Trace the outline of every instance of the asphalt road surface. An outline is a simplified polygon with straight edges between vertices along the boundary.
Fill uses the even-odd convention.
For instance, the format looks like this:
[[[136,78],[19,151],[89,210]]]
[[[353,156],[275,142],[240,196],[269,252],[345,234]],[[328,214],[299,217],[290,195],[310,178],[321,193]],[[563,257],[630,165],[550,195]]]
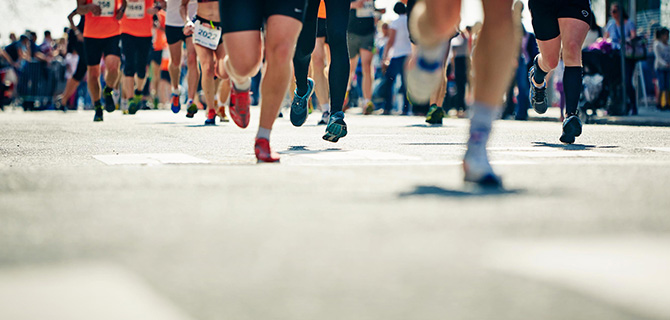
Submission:
[[[142,111],[133,116],[105,113],[104,123],[92,123],[93,112],[0,112],[0,320],[156,319],[201,320],[230,319],[342,320],[529,319],[670,319],[670,150],[670,128],[588,125],[573,146],[559,143],[560,123],[497,121],[489,147],[494,166],[504,177],[505,191],[487,192],[463,184],[460,163],[467,131],[467,120],[446,118],[444,126],[427,126],[422,118],[347,115],[350,134],[335,145],[321,139],[325,127],[315,125],[321,115],[313,114],[302,128],[294,128],[287,119],[278,119],[270,143],[282,156],[281,164],[256,164],[252,149],[258,116],[255,108],[250,129],[238,129],[233,122],[204,128],[204,111],[192,119],[166,111]]]

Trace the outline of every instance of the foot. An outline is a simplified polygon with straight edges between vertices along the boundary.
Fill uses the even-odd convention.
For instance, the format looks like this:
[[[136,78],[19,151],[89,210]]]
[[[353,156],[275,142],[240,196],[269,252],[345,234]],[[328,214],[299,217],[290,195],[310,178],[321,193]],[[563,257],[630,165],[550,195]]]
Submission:
[[[548,105],[548,100],[546,94],[546,82],[545,80],[539,88],[533,80],[535,72],[535,66],[532,66],[529,71],[528,75],[530,84],[530,91],[529,96],[530,102],[534,110],[539,114],[543,114],[547,111]]]
[[[171,102],[171,109],[174,114],[179,113],[181,108],[180,99],[179,95],[174,93],[171,96],[170,100]]]
[[[567,119],[563,123],[563,132],[559,140],[566,144],[571,144],[575,142],[575,137],[581,136],[582,130],[582,125],[581,121],[578,116],[573,114],[574,115],[568,115]]]
[[[229,119],[226,114],[225,110],[225,106],[222,106],[218,108],[216,112],[219,117],[221,122],[229,122]]]
[[[106,87],[103,90],[103,94],[105,109],[106,111],[111,113],[112,112],[116,109],[116,106],[113,95],[113,90],[110,89]]]
[[[194,102],[192,102],[188,105],[186,117],[189,118],[193,118],[196,113],[198,112],[198,108],[196,103]]]
[[[204,125],[208,126],[211,125],[216,125],[215,119],[216,117],[216,111],[213,109],[209,109],[211,110],[208,110],[207,118],[205,121]]]
[[[443,122],[444,112],[443,108],[436,105],[432,105],[430,108],[425,121],[430,124],[442,124]]]
[[[304,95],[300,96],[297,91],[297,88],[294,92],[294,97],[290,109],[290,120],[293,125],[297,127],[302,126],[305,122],[307,118],[308,114],[308,106],[309,100],[314,90],[314,81],[309,78],[307,79],[308,85],[308,90]]]
[[[499,176],[495,174],[490,164],[485,150],[482,152],[473,152],[468,149],[463,161],[464,177],[464,181],[468,183],[473,183],[481,187],[490,188],[502,188],[502,180]]]
[[[407,79],[407,94],[410,101],[414,103],[425,104],[429,102],[431,96],[439,87],[443,74],[443,60],[447,53],[446,50],[448,42],[443,42],[434,47],[430,48],[419,44],[417,47],[417,56],[411,63],[407,65],[406,71]]]
[[[278,153],[272,151],[268,140],[263,138],[257,138],[255,144],[255,154],[257,159],[259,163],[264,162],[271,163],[280,161],[280,157]]]
[[[326,111],[322,113],[322,116],[318,123],[318,125],[327,125],[328,122],[330,117],[330,112]]]
[[[341,138],[346,136],[348,132],[346,123],[344,121],[344,113],[341,111],[331,115],[327,126],[325,135],[323,137],[324,140],[336,143]]]
[[[230,111],[230,116],[235,124],[241,128],[245,128],[249,125],[250,119],[250,109],[249,111],[250,101],[249,90],[243,91],[239,91],[233,86],[231,89],[230,102],[229,113]]]
[[[139,105],[137,101],[136,103],[136,99],[135,101],[134,99],[130,101],[128,107],[128,113],[132,115],[136,113],[139,109]]]
[[[364,108],[363,114],[366,115],[370,115],[374,112],[375,108],[374,103],[370,101],[369,101],[365,107]]]
[[[103,107],[101,106],[96,106],[95,109],[95,113],[93,121],[95,122],[99,122],[103,121]]]

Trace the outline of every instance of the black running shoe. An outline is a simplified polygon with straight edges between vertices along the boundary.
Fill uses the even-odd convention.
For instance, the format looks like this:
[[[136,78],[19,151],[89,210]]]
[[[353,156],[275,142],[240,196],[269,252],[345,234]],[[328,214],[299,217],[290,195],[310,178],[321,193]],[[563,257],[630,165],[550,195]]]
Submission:
[[[578,116],[573,114],[574,115],[569,115],[563,124],[563,132],[559,140],[566,144],[571,144],[575,142],[575,137],[581,136],[582,130],[582,125],[581,121]]]
[[[530,68],[528,75],[530,84],[530,91],[529,96],[530,102],[534,110],[539,114],[543,114],[547,111],[548,105],[548,100],[546,95],[546,91],[547,81],[544,81],[543,86],[538,88],[534,84],[533,79],[535,71],[535,66]]]
[[[139,109],[139,105],[134,99],[129,102],[128,111],[128,113],[132,115],[136,113]]]
[[[309,114],[308,109],[308,102],[314,90],[314,81],[309,78],[307,79],[308,85],[308,89],[306,93],[302,96],[298,95],[297,88],[294,92],[294,97],[291,105],[290,112],[290,120],[293,125],[297,127],[302,126],[305,122]]]
[[[331,115],[327,126],[325,135],[323,137],[324,140],[336,143],[341,138],[346,136],[348,132],[346,123],[344,121],[344,114],[341,110]]]
[[[425,121],[426,122],[430,124],[442,124],[443,122],[444,112],[443,108],[436,105],[436,104],[432,104],[430,108]]]
[[[116,109],[116,105],[113,96],[113,90],[107,87],[106,86],[103,90],[103,96],[105,108],[106,111],[111,113],[112,112]]]
[[[95,106],[95,113],[93,122],[99,122],[103,121],[103,110],[102,106]]]

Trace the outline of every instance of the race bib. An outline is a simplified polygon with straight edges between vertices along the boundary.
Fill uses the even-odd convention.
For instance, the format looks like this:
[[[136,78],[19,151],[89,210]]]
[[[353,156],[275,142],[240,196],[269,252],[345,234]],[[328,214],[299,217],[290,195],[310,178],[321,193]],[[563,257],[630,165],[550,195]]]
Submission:
[[[195,22],[195,28],[193,37],[194,39],[194,43],[204,47],[212,50],[216,50],[219,44],[222,32],[220,27],[214,28],[208,24],[202,24],[199,20]]]
[[[367,18],[374,17],[375,8],[374,3],[373,1],[367,1],[363,3],[363,7],[359,8],[356,9],[356,17],[359,18]]]
[[[145,7],[145,2],[144,0],[141,0],[137,1],[127,1],[127,5],[125,13],[127,18],[130,19],[143,19],[145,15],[146,8]]]
[[[115,14],[115,0],[93,0],[93,4],[94,4],[100,7],[101,11],[100,17],[113,17]]]

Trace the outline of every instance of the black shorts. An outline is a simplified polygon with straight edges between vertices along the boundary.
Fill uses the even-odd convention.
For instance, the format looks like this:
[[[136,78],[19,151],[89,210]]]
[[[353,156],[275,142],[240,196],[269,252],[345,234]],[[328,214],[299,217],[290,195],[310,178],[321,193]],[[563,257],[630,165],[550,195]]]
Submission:
[[[589,25],[591,25],[593,18],[593,13],[590,4],[590,0],[563,0],[559,1],[553,0],[529,0],[528,3],[532,18],[532,23],[537,40],[544,41],[554,39],[560,35],[560,30],[558,20],[560,18],[571,18],[583,21]]]
[[[127,34],[122,34],[122,49],[125,63],[123,70],[126,77],[131,77],[136,75],[143,80],[146,76],[146,69],[149,54],[152,47],[152,37],[137,37]]]
[[[185,28],[181,27],[167,26],[165,28],[165,32],[168,44],[171,45],[176,43],[180,41],[183,41],[189,37],[191,37],[191,35],[188,36],[184,35],[183,30]]]
[[[317,28],[316,37],[318,38],[323,37],[327,37],[327,26],[326,19],[322,18],[318,18],[317,21]]]
[[[261,30],[268,17],[275,15],[282,15],[297,19],[298,21],[303,22],[307,3],[307,0],[219,0],[219,5],[222,28],[224,34],[233,32],[246,31]]]
[[[169,71],[161,70],[160,76],[162,80],[164,80],[170,82],[171,80]]]
[[[153,48],[150,54],[148,64],[149,64],[152,62],[154,62],[159,65],[162,63],[162,55],[163,51],[161,50],[153,50]]]
[[[86,61],[88,66],[96,66],[100,64],[100,59],[109,55],[121,56],[120,41],[120,35],[119,35],[108,38],[104,38],[100,39],[96,38],[84,38],[85,53]]]

